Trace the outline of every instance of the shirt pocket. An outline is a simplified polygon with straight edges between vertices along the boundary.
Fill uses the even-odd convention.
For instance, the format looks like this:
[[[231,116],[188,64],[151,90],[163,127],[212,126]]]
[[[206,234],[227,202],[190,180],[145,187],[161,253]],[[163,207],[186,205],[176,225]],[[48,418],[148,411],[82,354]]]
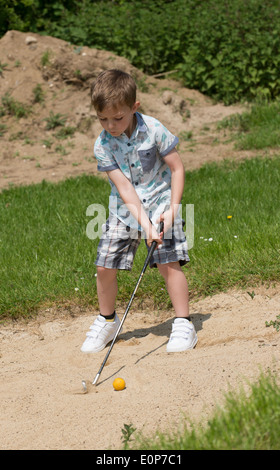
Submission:
[[[151,171],[154,166],[156,162],[156,158],[157,148],[156,146],[151,147],[151,148],[143,150],[138,150],[138,154],[141,162],[142,167],[144,172],[148,172]]]

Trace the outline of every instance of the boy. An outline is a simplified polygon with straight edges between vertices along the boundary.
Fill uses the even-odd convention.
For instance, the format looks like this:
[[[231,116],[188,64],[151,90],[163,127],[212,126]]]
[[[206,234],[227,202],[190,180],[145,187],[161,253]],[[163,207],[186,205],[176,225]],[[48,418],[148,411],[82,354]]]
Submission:
[[[193,348],[197,342],[196,332],[189,316],[188,293],[188,285],[181,267],[189,261],[185,236],[182,227],[182,218],[177,214],[183,191],[185,174],[182,162],[175,148],[179,139],[173,135],[156,119],[137,113],[140,103],[136,98],[136,84],[130,75],[120,70],[107,70],[99,75],[91,90],[91,100],[103,129],[94,146],[94,152],[98,162],[98,170],[107,173],[111,187],[111,193],[109,203],[109,216],[98,246],[96,263],[97,269],[97,290],[100,313],[91,327],[81,349],[84,352],[99,352],[113,339],[120,322],[115,310],[115,302],[117,294],[117,269],[130,270],[143,233],[149,247],[154,239],[158,244],[150,263],[150,267],[157,267],[163,277],[176,314],[166,352],[178,352]],[[164,222],[164,230],[158,234],[155,225]]]

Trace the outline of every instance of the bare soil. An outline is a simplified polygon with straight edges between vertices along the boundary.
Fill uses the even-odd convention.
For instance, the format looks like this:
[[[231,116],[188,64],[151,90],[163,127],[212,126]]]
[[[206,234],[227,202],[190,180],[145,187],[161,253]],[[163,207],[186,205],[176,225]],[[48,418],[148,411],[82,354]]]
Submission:
[[[96,387],[89,387],[89,394],[82,394],[82,380],[93,380],[107,351],[88,356],[79,351],[85,335],[97,312],[72,305],[64,310],[55,307],[40,311],[36,319],[4,324],[0,330],[1,383],[0,387],[1,417],[0,449],[55,449],[100,450],[122,448],[121,431],[125,424],[131,424],[146,435],[158,430],[171,431],[179,428],[185,420],[205,421],[211,414],[215,406],[223,403],[224,394],[229,388],[236,389],[258,379],[261,370],[279,371],[280,337],[274,327],[266,328],[265,321],[274,320],[279,313],[280,302],[279,285],[254,287],[254,296],[247,292],[234,290],[191,303],[191,313],[198,335],[198,344],[194,350],[183,353],[167,354],[165,349],[174,315],[173,311],[132,310],[124,325],[124,330],[113,350]],[[256,152],[237,152],[225,131],[217,131],[217,122],[225,117],[245,109],[240,106],[227,107],[215,103],[195,90],[189,90],[168,79],[147,78],[126,60],[111,53],[85,47],[78,48],[59,39],[10,31],[0,41],[0,63],[5,65],[0,76],[0,98],[7,92],[16,100],[33,108],[28,117],[18,119],[7,114],[1,118],[2,130],[0,157],[0,190],[16,185],[37,183],[43,180],[57,181],[84,173],[98,174],[92,152],[94,141],[101,129],[90,104],[89,92],[90,83],[99,72],[108,68],[121,68],[135,75],[140,88],[139,95],[143,113],[157,117],[172,131],[181,138],[179,150],[187,171],[198,167],[207,162],[255,157]],[[58,129],[46,130],[46,120],[51,112],[66,115],[66,125],[77,128],[73,136],[63,140],[54,136]],[[120,392],[113,391],[112,381],[118,375],[126,380],[126,389]],[[33,90],[39,83],[44,93],[44,102],[35,104]],[[42,56],[49,61],[42,66]]]

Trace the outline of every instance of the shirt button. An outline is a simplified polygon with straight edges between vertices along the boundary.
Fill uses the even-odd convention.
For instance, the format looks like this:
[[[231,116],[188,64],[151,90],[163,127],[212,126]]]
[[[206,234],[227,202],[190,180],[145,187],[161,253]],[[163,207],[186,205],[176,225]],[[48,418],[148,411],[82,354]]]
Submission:
[[[131,143],[127,143],[127,146],[131,146]]]
[[[136,187],[138,184],[138,182],[135,182]]]
[[[146,201],[146,199],[143,199],[143,203],[147,202]]]
[[[131,167],[134,167],[136,165],[133,163],[132,162]]]

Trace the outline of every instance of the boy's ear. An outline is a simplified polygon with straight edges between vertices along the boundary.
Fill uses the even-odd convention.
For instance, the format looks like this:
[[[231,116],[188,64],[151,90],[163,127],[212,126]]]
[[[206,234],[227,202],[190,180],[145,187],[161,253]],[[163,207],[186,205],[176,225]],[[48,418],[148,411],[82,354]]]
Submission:
[[[132,108],[132,112],[135,113],[138,109],[140,106],[140,101],[136,101]]]

